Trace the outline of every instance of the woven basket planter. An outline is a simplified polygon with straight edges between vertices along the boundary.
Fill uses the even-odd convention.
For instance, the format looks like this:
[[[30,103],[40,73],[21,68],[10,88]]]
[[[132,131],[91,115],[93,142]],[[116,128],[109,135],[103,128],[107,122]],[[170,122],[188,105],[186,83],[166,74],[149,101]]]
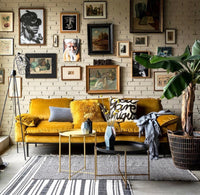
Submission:
[[[196,170],[200,170],[200,134],[198,133],[196,133],[196,135],[192,137],[189,137],[183,136],[183,132],[181,131],[174,132],[168,131],[168,136],[171,153],[173,161],[176,167],[183,169]]]

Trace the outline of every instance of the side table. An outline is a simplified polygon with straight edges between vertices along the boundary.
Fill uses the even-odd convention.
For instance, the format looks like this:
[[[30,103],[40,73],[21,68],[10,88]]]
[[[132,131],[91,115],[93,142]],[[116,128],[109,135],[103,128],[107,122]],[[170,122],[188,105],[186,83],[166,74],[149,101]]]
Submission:
[[[71,180],[71,177],[78,173],[94,174],[95,173],[88,172],[84,172],[81,170],[86,169],[86,145],[85,138],[87,137],[94,136],[95,138],[95,145],[96,147],[97,140],[96,135],[96,131],[93,130],[92,133],[88,134],[84,134],[81,130],[74,130],[72,131],[71,131],[59,133],[59,172],[64,171],[65,171],[69,172],[69,180]],[[84,167],[79,169],[80,170],[74,171],[72,171],[71,168],[71,138],[73,137],[83,137],[84,151]],[[69,151],[69,170],[61,170],[61,139],[62,136],[68,137]],[[71,174],[71,172],[74,172],[74,174]]]

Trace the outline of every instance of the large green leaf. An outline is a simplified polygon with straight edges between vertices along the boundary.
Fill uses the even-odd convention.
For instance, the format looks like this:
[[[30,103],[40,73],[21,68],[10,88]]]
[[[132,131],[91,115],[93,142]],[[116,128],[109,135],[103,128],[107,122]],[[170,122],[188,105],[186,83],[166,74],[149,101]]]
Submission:
[[[182,93],[183,89],[184,91],[187,86],[188,86],[191,81],[192,83],[192,75],[190,74],[186,71],[183,71],[181,72],[173,77],[173,78],[169,80],[168,84],[164,87],[163,96],[161,97],[166,97],[168,99],[172,99],[174,97],[179,97]]]

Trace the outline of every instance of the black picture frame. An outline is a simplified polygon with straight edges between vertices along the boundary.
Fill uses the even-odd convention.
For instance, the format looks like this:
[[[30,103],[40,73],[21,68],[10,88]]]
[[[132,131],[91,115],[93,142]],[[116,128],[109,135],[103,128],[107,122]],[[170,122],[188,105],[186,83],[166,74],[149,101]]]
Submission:
[[[25,77],[28,78],[57,78],[57,59],[57,55],[52,53],[31,53],[24,54],[28,60],[26,68],[26,72]]]
[[[113,54],[113,24],[109,23],[111,24],[89,24],[87,25],[88,39],[88,53],[89,55],[98,54]],[[100,40],[99,36],[103,36]]]

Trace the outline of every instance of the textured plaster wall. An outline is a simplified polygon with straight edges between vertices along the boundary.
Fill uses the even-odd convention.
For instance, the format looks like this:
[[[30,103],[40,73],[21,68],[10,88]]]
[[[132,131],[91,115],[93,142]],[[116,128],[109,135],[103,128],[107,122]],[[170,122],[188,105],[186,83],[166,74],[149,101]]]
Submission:
[[[174,55],[178,55],[182,53],[187,45],[191,46],[196,39],[200,39],[200,33],[199,29],[200,23],[200,0],[164,0],[164,28],[175,28],[177,31],[177,40],[176,44],[170,45],[165,45],[165,33],[141,33],[148,36],[148,47],[137,47],[133,45],[133,37],[140,34],[129,33],[129,0],[107,0],[107,19],[83,19],[83,0],[21,0],[1,0],[1,6],[0,11],[14,11],[14,32],[0,32],[0,37],[14,38],[14,53],[20,52],[25,53],[57,53],[57,79],[27,79],[22,74],[22,97],[20,100],[21,112],[24,113],[28,112],[28,106],[31,98],[48,98],[71,97],[77,99],[97,97],[94,95],[90,95],[86,93],[86,65],[93,65],[93,59],[112,59],[116,65],[120,65],[121,69],[121,93],[113,96],[124,97],[154,97],[159,98],[163,92],[154,92],[153,81],[153,70],[151,70],[151,78],[143,79],[133,79],[131,76],[131,58],[118,58],[116,55],[116,41],[127,40],[131,43],[130,50],[143,51],[149,51],[155,55],[158,46],[172,46]],[[45,8],[46,14],[46,46],[19,46],[18,11],[19,8],[40,8]],[[87,38],[87,23],[114,23],[114,55],[88,55]],[[81,62],[64,62],[62,57],[63,47],[62,43],[64,38],[81,38]],[[60,12],[80,12],[80,33],[60,33]],[[8,77],[12,69],[14,56],[0,56],[0,67],[4,68],[6,77],[5,84],[0,84],[0,111],[2,111],[4,99],[8,85]],[[14,131],[12,105],[10,97],[7,101],[2,127],[0,133],[7,136],[11,130],[11,139],[14,140]],[[70,66],[78,65],[82,67],[82,81],[70,81],[66,82],[61,80],[61,65]],[[180,116],[181,98],[175,98],[172,100],[161,100],[165,109],[170,109]],[[200,102],[200,90],[197,86],[196,97],[196,102],[194,111],[195,127],[199,127],[198,121],[199,117],[197,110],[197,106]],[[53,39],[53,34],[58,34],[59,38],[59,47],[52,47]],[[104,96],[110,96],[110,94]]]

